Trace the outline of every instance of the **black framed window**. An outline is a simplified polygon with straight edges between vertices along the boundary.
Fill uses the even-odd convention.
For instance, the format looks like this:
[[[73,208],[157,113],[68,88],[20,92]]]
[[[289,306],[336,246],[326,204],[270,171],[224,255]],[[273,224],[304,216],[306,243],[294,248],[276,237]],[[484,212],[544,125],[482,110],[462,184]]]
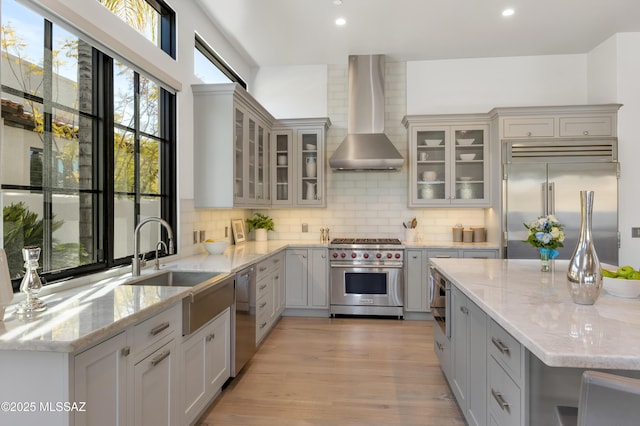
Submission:
[[[161,216],[176,228],[176,199],[175,96],[148,77],[125,66],[123,62],[101,52],[82,39],[45,19],[14,0],[2,0],[2,103],[3,133],[0,142],[2,223],[3,241],[15,289],[23,272],[22,247],[34,245],[42,248],[40,263],[43,278],[49,282],[130,262],[133,251],[133,230],[140,220],[149,216]],[[157,226],[149,225],[140,241],[143,252],[152,252],[158,239],[166,237]]]
[[[195,35],[194,60],[194,74],[205,83],[223,83],[236,82],[246,89],[247,87],[246,82],[221,59],[201,38]]]

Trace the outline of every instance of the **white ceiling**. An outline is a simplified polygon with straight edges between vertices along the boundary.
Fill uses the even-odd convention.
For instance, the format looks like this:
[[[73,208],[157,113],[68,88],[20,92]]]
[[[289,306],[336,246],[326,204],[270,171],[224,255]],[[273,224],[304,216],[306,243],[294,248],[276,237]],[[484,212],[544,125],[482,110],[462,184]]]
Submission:
[[[343,5],[335,6],[332,0],[197,0],[216,25],[252,66],[274,66],[346,63],[349,54],[385,54],[391,60],[401,61],[462,58],[586,53],[617,32],[640,32],[640,0],[343,0]],[[502,9],[512,7],[516,13],[508,18],[501,16]],[[346,26],[338,27],[333,23],[339,15],[347,20]]]

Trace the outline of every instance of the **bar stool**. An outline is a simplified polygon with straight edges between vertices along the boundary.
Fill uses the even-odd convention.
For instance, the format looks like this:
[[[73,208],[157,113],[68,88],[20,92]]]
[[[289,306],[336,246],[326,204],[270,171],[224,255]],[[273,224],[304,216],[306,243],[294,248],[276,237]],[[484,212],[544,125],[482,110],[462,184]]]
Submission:
[[[558,426],[603,426],[607,425],[624,426],[637,426],[640,422],[640,379],[636,379],[605,373],[593,371],[585,371],[582,376],[578,408],[562,406],[556,406],[556,417]]]

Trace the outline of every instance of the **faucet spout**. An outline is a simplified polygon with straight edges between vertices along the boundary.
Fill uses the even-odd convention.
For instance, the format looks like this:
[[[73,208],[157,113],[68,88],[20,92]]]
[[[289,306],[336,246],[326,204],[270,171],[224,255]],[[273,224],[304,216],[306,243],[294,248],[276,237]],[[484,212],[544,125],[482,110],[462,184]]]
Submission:
[[[139,276],[141,265],[139,249],[140,245],[140,230],[144,224],[151,222],[158,222],[167,229],[169,245],[168,243],[168,254],[174,254],[173,235],[173,231],[169,223],[163,219],[158,217],[148,217],[140,222],[136,227],[134,231],[134,253],[132,261],[132,276]],[[156,245],[156,254],[157,250],[158,245]]]

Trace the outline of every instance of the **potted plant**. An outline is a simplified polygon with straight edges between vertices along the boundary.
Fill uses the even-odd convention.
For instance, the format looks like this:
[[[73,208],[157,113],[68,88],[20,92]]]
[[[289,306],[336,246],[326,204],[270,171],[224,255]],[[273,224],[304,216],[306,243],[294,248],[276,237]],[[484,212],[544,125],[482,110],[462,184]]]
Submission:
[[[253,218],[246,219],[246,223],[248,224],[249,231],[255,230],[255,241],[267,241],[267,231],[271,230],[272,232],[274,229],[274,224],[273,219],[267,216],[260,213],[255,213]]]

